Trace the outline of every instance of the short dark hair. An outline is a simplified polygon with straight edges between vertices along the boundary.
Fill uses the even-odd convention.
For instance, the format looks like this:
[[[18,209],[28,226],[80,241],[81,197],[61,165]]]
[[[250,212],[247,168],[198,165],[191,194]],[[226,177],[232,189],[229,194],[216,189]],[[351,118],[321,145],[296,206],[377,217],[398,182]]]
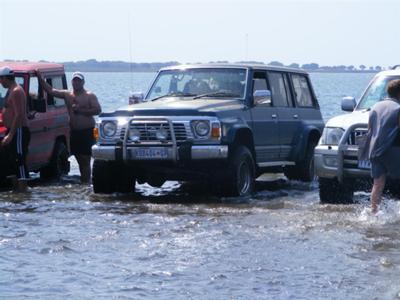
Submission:
[[[398,79],[390,81],[388,85],[387,90],[389,97],[393,98],[400,99],[400,79]]]

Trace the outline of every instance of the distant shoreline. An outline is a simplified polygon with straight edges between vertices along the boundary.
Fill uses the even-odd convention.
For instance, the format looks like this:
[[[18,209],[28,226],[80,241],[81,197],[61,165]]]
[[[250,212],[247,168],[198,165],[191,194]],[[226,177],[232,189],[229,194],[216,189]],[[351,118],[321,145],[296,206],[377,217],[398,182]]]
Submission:
[[[72,69],[67,69],[66,67],[65,71],[68,72],[72,73],[76,71],[79,71],[89,73],[130,73],[131,71],[111,70],[86,70],[82,68]],[[315,70],[309,71],[311,70],[305,70],[309,73],[340,73],[367,74],[375,74],[379,72],[377,71],[331,71]],[[155,73],[159,70],[134,70],[131,72],[136,73]]]
[[[183,64],[177,61],[163,62],[142,63],[118,61],[98,61],[94,59],[90,59],[85,61],[65,62],[58,62],[64,65],[65,70],[68,72],[78,71],[87,72],[123,72],[128,73],[132,72],[143,73],[157,72],[159,69],[171,66],[179,65]],[[285,65],[278,61],[273,61],[267,64],[267,63],[255,61],[239,61],[238,64],[258,64],[267,66],[267,65],[279,67],[287,67],[295,69],[301,69],[311,73],[376,73],[386,69],[380,66],[372,66],[368,67],[364,65],[357,67],[352,65],[348,66],[343,65],[333,66],[321,66],[315,63],[304,64],[302,65],[295,63],[289,65]],[[209,63],[230,63],[227,61],[217,61]],[[12,62],[16,60],[4,60]],[[49,62],[47,61],[41,60],[40,62]]]

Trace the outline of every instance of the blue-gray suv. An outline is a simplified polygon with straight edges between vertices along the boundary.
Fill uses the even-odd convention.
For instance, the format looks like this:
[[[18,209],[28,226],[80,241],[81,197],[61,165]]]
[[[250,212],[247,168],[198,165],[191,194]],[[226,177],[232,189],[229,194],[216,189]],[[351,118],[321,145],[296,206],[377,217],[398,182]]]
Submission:
[[[194,180],[208,181],[216,192],[226,195],[241,196],[251,194],[254,190],[256,177],[265,172],[284,172],[288,178],[309,181],[314,179],[313,154],[324,126],[317,100],[307,73],[301,70],[260,65],[208,64],[204,65],[184,65],[162,69],[158,72],[146,95],[136,93],[141,103],[124,107],[110,113],[101,114],[97,123],[98,140],[94,148],[93,185],[95,193],[132,192],[136,182],[160,186],[167,180],[189,181]]]

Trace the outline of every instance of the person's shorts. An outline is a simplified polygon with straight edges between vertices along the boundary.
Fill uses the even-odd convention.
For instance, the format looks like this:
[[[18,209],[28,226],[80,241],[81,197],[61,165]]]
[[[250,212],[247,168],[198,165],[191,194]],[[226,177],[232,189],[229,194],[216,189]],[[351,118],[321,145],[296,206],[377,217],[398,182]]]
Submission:
[[[70,142],[71,154],[74,155],[86,155],[91,156],[92,154],[92,146],[94,145],[95,141],[93,134],[93,128],[87,128],[89,129],[75,130],[71,130],[70,137]]]
[[[400,179],[400,147],[392,147],[382,156],[371,159],[371,176],[375,179],[381,177],[382,175],[386,175],[390,178],[395,179]]]

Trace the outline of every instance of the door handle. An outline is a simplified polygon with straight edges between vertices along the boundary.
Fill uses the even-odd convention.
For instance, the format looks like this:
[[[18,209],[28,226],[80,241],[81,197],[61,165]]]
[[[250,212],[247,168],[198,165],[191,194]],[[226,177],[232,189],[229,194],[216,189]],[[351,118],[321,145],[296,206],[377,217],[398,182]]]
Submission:
[[[292,116],[294,117],[292,118],[298,119],[298,115],[296,114]]]
[[[272,116],[271,117],[275,119],[276,117],[277,119],[277,115],[276,114],[272,114]]]

